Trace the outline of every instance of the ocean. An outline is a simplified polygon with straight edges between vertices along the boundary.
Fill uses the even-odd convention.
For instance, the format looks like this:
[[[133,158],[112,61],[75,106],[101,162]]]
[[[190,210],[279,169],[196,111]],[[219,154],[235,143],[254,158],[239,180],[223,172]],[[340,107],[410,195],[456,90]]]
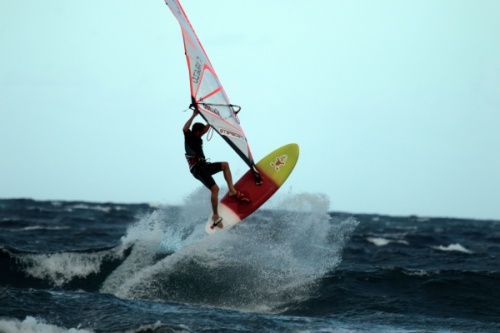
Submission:
[[[312,194],[285,194],[277,196],[248,219],[229,231],[210,236],[204,235],[204,224],[210,212],[206,193],[201,189],[188,196],[183,205],[133,204],[7,199],[0,200],[0,333],[48,332],[302,332],[500,332],[500,221],[330,212],[326,196]]]

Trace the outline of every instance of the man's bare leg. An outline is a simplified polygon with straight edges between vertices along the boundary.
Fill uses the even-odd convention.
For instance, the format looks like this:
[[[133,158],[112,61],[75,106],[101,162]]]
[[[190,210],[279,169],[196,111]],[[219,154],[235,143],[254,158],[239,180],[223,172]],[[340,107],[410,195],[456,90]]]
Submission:
[[[216,184],[211,187],[210,192],[211,190],[211,202],[213,213],[212,217],[212,221],[214,222],[219,218],[218,211],[218,198],[219,188]],[[222,228],[223,228],[223,226],[222,222],[217,223],[217,227]]]
[[[232,176],[229,166],[230,165],[226,162],[221,162],[223,172],[225,180],[226,180],[229,191],[229,195],[232,196],[236,195],[237,194],[237,190],[235,188],[233,183]]]

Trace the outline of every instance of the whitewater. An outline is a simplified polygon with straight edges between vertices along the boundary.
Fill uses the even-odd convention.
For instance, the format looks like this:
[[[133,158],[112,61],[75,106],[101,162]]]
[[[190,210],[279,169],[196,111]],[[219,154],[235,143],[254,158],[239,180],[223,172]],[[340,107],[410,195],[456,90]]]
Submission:
[[[205,190],[201,188],[189,196],[181,206],[51,201],[38,201],[26,199],[0,199],[0,332],[395,332],[495,332],[499,330],[498,302],[500,275],[498,269],[500,222],[411,216],[403,217],[329,212],[330,203],[324,195],[282,193],[256,213],[233,229],[211,236],[204,235],[204,222],[210,213]]]

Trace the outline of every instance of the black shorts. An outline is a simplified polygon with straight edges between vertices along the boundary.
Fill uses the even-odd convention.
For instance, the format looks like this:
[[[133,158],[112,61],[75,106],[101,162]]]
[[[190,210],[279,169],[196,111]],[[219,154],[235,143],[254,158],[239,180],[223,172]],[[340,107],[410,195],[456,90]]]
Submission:
[[[212,175],[222,171],[222,162],[209,163],[205,163],[199,162],[191,169],[191,172],[195,178],[199,180],[210,190],[216,183],[213,178]]]

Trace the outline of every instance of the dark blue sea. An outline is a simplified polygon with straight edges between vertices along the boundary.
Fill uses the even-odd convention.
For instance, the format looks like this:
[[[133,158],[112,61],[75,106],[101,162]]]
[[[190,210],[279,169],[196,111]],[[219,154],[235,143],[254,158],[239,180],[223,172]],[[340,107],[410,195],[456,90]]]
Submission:
[[[0,200],[0,332],[128,332],[431,332],[500,332],[500,221],[412,216],[391,216],[330,212],[328,199],[321,195],[305,194],[287,194],[276,199],[231,230],[212,236],[204,235],[204,226],[210,207],[198,203],[207,201],[207,193],[194,192],[181,206],[8,199]]]

